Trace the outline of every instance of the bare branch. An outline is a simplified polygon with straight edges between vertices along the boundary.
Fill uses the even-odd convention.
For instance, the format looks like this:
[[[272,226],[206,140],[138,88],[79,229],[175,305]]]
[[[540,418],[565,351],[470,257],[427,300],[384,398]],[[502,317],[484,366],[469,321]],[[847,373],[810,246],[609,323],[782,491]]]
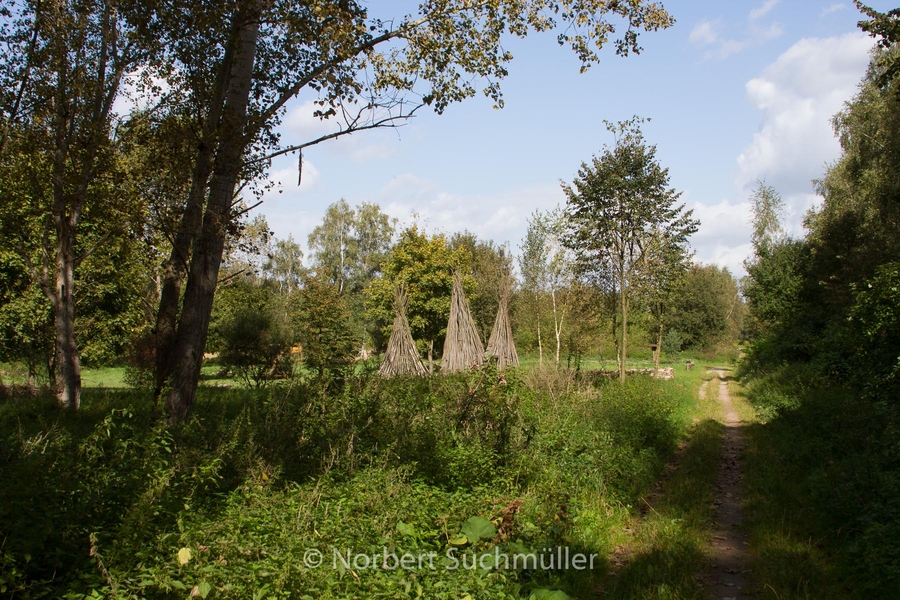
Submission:
[[[85,260],[104,243],[108,240],[112,233],[112,231],[107,232],[98,240],[86,251],[81,255],[74,260],[74,264],[76,268]]]
[[[301,144],[293,145],[261,157],[257,157],[250,160],[244,164],[249,165],[269,160],[276,157],[297,151],[333,139],[346,135],[361,131],[382,128],[397,128],[401,127],[405,124],[398,121],[406,121],[414,117],[415,112],[425,105],[425,103],[420,103],[407,113],[398,115],[391,115],[374,121],[365,125],[356,125],[359,119],[358,117],[351,121],[349,128],[321,136],[313,140]]]
[[[262,199],[255,204],[233,215],[231,219],[236,219],[244,214],[249,212],[264,203]]]
[[[217,285],[221,285],[242,274],[247,270],[242,268],[241,270],[229,275],[224,278],[217,281]]]

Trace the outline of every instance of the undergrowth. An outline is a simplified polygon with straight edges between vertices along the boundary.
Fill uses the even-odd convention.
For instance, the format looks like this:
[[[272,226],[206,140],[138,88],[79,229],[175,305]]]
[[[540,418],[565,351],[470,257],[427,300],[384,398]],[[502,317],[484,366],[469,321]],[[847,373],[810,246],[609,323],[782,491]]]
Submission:
[[[747,448],[745,460],[747,518],[753,552],[757,557],[755,575],[764,597],[785,599],[876,598],[896,597],[900,584],[900,423],[893,400],[875,398],[835,384],[808,365],[788,365],[767,373],[745,374],[745,394],[762,421],[746,429]]]
[[[624,387],[613,381],[587,382],[561,371],[498,374],[489,369],[446,377],[385,380],[365,373],[349,379],[338,389],[324,390],[311,380],[261,391],[202,389],[191,419],[173,427],[153,418],[146,393],[125,390],[87,391],[80,414],[61,412],[51,398],[10,397],[0,402],[0,591],[13,598],[183,598],[189,595],[214,598],[492,598],[591,597],[612,545],[613,531],[658,474],[685,431],[692,400],[690,386],[633,377]],[[448,568],[447,557],[496,552],[548,555],[561,547],[597,557],[593,569],[545,570],[532,566],[480,564],[486,568]],[[335,553],[436,555],[433,568],[391,569],[336,562]],[[323,564],[316,569],[303,564],[307,551],[322,552]]]

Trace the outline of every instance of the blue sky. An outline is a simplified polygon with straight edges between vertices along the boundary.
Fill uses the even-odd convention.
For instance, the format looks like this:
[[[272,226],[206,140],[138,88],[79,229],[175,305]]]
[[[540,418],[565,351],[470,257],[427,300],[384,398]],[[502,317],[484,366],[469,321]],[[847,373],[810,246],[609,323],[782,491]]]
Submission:
[[[601,62],[582,75],[573,53],[557,45],[553,35],[533,35],[524,40],[509,39],[504,44],[515,56],[503,85],[506,108],[497,111],[483,96],[452,106],[442,115],[422,113],[402,129],[364,132],[305,150],[303,183],[298,188],[296,156],[276,160],[270,177],[283,184],[267,195],[260,209],[279,239],[291,235],[303,244],[330,204],[344,197],[350,205],[373,201],[406,226],[414,214],[431,231],[451,232],[467,229],[484,238],[508,244],[517,253],[531,212],[564,203],[559,181],[571,181],[580,165],[613,141],[602,120],[618,121],[636,114],[652,120],[643,127],[646,139],[657,146],[660,163],[669,168],[671,183],[703,224],[692,240],[699,261],[727,266],[734,274],[743,275],[742,262],[750,251],[748,198],[757,178],[775,186],[787,203],[789,232],[801,236],[803,213],[817,201],[811,180],[821,176],[827,163],[837,158],[840,152],[829,119],[853,95],[865,70],[873,41],[856,28],[860,15],[849,1],[821,0],[670,0],[663,3],[678,22],[670,30],[641,35],[642,55],[622,58],[605,48]],[[283,141],[298,144],[332,128],[312,118],[311,98],[301,98],[290,105],[282,127]],[[371,1],[370,12],[379,16],[399,16],[415,10],[415,3]],[[894,8],[890,3],[872,0],[869,4],[882,11]]]

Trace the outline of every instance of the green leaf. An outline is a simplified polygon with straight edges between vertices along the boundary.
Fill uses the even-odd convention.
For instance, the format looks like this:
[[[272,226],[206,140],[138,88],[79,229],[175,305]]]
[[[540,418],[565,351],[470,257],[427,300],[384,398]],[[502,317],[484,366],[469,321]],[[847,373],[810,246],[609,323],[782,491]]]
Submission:
[[[198,595],[202,598],[206,598],[209,593],[212,589],[212,585],[205,581],[202,581],[196,586]]]
[[[416,537],[417,535],[414,526],[401,521],[397,523],[397,530],[403,535],[411,537]]]
[[[496,534],[496,529],[490,521],[480,516],[472,516],[462,526],[461,531],[468,539],[474,543],[482,539],[486,539],[493,538]]]
[[[533,590],[528,600],[574,600],[573,598],[562,591],[558,590],[551,590],[544,588]]]
[[[462,534],[456,534],[449,539],[449,544],[455,546],[461,546],[465,545],[470,542],[466,535]]]

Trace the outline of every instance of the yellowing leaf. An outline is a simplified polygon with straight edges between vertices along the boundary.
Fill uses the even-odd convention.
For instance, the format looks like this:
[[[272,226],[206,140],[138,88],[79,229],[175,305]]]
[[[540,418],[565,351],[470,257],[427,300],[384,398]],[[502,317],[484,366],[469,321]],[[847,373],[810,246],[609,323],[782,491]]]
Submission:
[[[180,565],[184,565],[188,563],[192,558],[192,554],[190,549],[186,547],[179,549],[177,556]]]

